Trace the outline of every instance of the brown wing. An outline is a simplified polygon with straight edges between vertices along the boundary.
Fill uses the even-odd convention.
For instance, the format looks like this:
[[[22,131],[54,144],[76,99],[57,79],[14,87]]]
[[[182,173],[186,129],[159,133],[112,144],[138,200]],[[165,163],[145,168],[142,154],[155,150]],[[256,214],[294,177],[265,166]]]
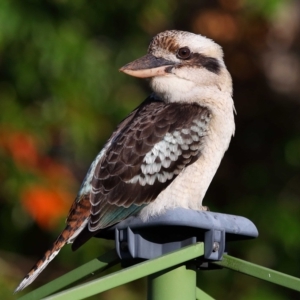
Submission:
[[[197,160],[203,148],[204,141],[203,137],[207,134],[207,126],[211,116],[209,110],[194,103],[167,103],[150,99],[146,101],[126,119],[120,125],[109,142],[107,149],[96,166],[92,181],[91,204],[91,216],[89,226],[91,232],[114,224],[137,212],[146,205],[155,199],[176,177],[184,168]]]

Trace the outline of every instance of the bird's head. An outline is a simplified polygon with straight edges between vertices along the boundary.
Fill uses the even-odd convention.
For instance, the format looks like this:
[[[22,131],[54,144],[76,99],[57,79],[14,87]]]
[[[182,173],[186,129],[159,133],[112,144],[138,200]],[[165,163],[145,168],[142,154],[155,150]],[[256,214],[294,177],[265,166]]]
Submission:
[[[150,78],[150,84],[153,90],[166,101],[185,101],[190,98],[190,101],[197,101],[196,97],[200,95],[208,95],[221,92],[226,93],[231,97],[232,88],[231,76],[227,70],[223,60],[223,52],[221,47],[212,40],[200,35],[182,31],[173,30],[170,30],[157,34],[152,40],[148,49],[148,54],[138,59],[123,66],[120,71],[132,76],[143,78]]]

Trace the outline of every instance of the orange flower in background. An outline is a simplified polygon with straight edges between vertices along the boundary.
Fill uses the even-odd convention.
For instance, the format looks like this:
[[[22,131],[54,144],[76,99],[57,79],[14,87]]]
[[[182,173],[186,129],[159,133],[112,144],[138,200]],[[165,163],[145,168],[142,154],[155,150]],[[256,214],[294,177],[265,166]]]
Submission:
[[[58,179],[59,181],[68,179],[71,183],[75,181],[74,177],[72,173],[68,168],[51,157],[42,153],[41,148],[40,141],[31,132],[16,131],[6,128],[0,126],[0,148],[5,149],[7,153],[11,156],[17,167],[21,168],[23,170],[28,171],[32,173],[36,173],[38,176],[47,177],[47,179],[52,180]]]
[[[28,132],[12,130],[7,127],[0,127],[0,148],[3,148],[8,155],[13,159],[17,168],[21,169],[23,173],[27,173],[35,176],[37,182],[33,183],[29,186],[25,183],[19,186],[20,199],[26,211],[28,212],[41,228],[48,230],[54,227],[61,217],[66,217],[70,206],[75,197],[70,191],[77,183],[70,169],[66,166],[58,162],[54,159],[41,151],[39,140],[32,133]]]
[[[37,142],[34,137],[34,136],[28,133],[22,132],[15,132],[1,128],[0,137],[0,146],[4,147],[9,152],[13,159],[18,165],[25,166],[36,166],[38,159]]]
[[[24,189],[21,194],[21,201],[26,211],[33,217],[40,227],[44,229],[48,230],[54,227],[61,217],[67,216],[71,201],[74,199],[74,195],[59,187],[52,188],[39,185],[34,185]]]

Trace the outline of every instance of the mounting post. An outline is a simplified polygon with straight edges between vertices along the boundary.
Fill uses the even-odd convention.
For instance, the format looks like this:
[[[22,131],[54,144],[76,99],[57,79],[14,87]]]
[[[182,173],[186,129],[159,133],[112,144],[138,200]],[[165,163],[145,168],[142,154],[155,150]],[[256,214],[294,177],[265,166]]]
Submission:
[[[194,267],[189,268],[188,265],[182,265],[180,266],[176,266],[153,274],[148,276],[147,300],[164,300],[168,299],[177,300],[196,300],[196,271]]]
[[[197,261],[188,261],[183,264],[174,266],[152,274],[148,276],[147,280],[148,284],[147,295],[147,300],[164,300],[168,299],[177,300],[195,300],[197,295],[201,294],[201,300],[213,299],[200,290],[196,288],[196,267],[208,269],[215,267],[210,262],[222,260],[226,247],[226,242],[231,241],[253,238],[257,237],[258,232],[254,224],[249,220],[243,217],[210,212],[194,211],[181,208],[177,208],[168,211],[163,215],[151,217],[146,223],[138,217],[131,217],[105,231],[101,232],[102,237],[115,239],[117,252],[123,267],[131,266],[141,261],[154,259],[163,255],[180,249],[189,245],[204,241],[204,255]]]

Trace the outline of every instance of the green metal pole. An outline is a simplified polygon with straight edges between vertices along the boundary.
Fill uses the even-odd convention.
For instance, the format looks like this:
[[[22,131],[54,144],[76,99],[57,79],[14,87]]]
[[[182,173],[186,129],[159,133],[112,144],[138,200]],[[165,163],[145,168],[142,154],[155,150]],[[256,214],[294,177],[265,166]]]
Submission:
[[[197,286],[196,291],[196,299],[199,300],[214,300],[214,298],[209,295],[199,288]]]
[[[197,243],[173,252],[135,265],[105,276],[79,285],[43,299],[52,300],[75,300],[84,299],[102,292],[137,279],[148,276],[151,274],[160,272],[166,269],[174,268],[174,266],[179,266],[200,256],[203,256],[204,252],[204,243]],[[42,298],[26,298],[26,300],[36,299],[40,300]],[[179,280],[176,284],[182,284]],[[186,299],[185,297],[179,300]],[[163,300],[169,300],[168,298]]]
[[[89,276],[92,276],[92,274],[103,270],[117,264],[119,260],[115,249],[113,249],[99,257],[89,262],[50,282],[41,287],[38,288],[17,299],[20,300],[38,300],[43,299],[48,296],[72,284],[81,279],[83,279]]]
[[[180,266],[176,266],[156,273],[148,276],[148,300],[196,300],[196,272],[194,268],[188,268],[185,264]]]
[[[228,255],[224,255],[222,261],[212,262],[214,264],[246,274],[260,279],[292,289],[300,292],[300,279],[274,270],[257,265],[237,258]]]

